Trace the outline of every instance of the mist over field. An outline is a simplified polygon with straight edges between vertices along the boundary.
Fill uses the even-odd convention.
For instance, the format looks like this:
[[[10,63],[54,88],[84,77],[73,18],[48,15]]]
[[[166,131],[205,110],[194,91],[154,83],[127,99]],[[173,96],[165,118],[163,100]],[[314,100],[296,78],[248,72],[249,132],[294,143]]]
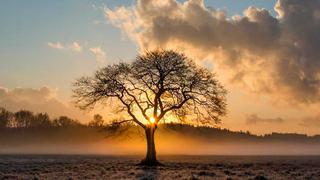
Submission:
[[[310,136],[295,134],[283,134],[275,133],[263,136],[258,136],[245,132],[233,132],[228,130],[222,129],[202,127],[195,127],[186,125],[174,124],[168,124],[166,125],[160,125],[155,135],[157,151],[158,155],[320,155],[320,136]],[[0,141],[1,145],[0,154],[89,154],[112,155],[144,155],[146,145],[144,132],[138,126],[133,126],[123,127],[115,132],[110,129],[105,129],[89,127],[85,127],[62,128],[36,129],[9,129],[1,131]]]

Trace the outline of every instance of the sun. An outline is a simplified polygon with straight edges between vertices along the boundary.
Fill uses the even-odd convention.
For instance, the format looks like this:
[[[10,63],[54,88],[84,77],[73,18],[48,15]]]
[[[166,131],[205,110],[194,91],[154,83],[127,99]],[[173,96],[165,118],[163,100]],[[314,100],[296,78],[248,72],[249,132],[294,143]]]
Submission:
[[[156,118],[152,117],[148,120],[150,120],[150,123],[154,124],[155,123],[155,119]]]

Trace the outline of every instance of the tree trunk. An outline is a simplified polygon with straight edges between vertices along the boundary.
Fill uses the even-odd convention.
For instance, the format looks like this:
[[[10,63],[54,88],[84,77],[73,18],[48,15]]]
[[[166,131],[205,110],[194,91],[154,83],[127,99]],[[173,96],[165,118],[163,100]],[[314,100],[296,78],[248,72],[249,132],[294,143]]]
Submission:
[[[140,165],[155,166],[160,164],[157,160],[156,155],[156,151],[154,139],[154,135],[156,128],[153,124],[145,129],[147,145],[147,151],[145,159],[144,158],[140,164]]]

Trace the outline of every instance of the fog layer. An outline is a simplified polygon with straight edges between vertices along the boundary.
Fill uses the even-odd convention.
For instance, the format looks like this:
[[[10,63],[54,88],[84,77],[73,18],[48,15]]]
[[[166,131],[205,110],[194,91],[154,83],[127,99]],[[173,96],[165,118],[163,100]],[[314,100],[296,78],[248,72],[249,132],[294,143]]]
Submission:
[[[164,125],[159,127],[156,133],[156,148],[159,155],[173,154],[190,155],[320,155],[320,136],[309,137],[304,135],[292,134],[274,134],[262,136],[257,136],[246,133],[210,128],[199,128],[181,125]],[[0,143],[0,153],[5,154],[97,154],[120,155],[144,155],[146,147],[144,132],[137,127],[133,126],[111,133],[109,130],[104,130],[86,127],[65,129],[34,130],[30,129],[12,129],[1,132]]]

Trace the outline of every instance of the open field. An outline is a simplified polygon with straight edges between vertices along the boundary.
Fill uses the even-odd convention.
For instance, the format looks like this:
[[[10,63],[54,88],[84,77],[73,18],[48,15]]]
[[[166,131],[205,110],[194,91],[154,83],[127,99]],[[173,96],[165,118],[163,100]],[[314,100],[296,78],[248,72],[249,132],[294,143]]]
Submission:
[[[165,165],[155,168],[136,166],[142,156],[107,156],[85,155],[0,155],[0,179],[316,179],[320,179],[320,156],[159,156],[160,161]]]

